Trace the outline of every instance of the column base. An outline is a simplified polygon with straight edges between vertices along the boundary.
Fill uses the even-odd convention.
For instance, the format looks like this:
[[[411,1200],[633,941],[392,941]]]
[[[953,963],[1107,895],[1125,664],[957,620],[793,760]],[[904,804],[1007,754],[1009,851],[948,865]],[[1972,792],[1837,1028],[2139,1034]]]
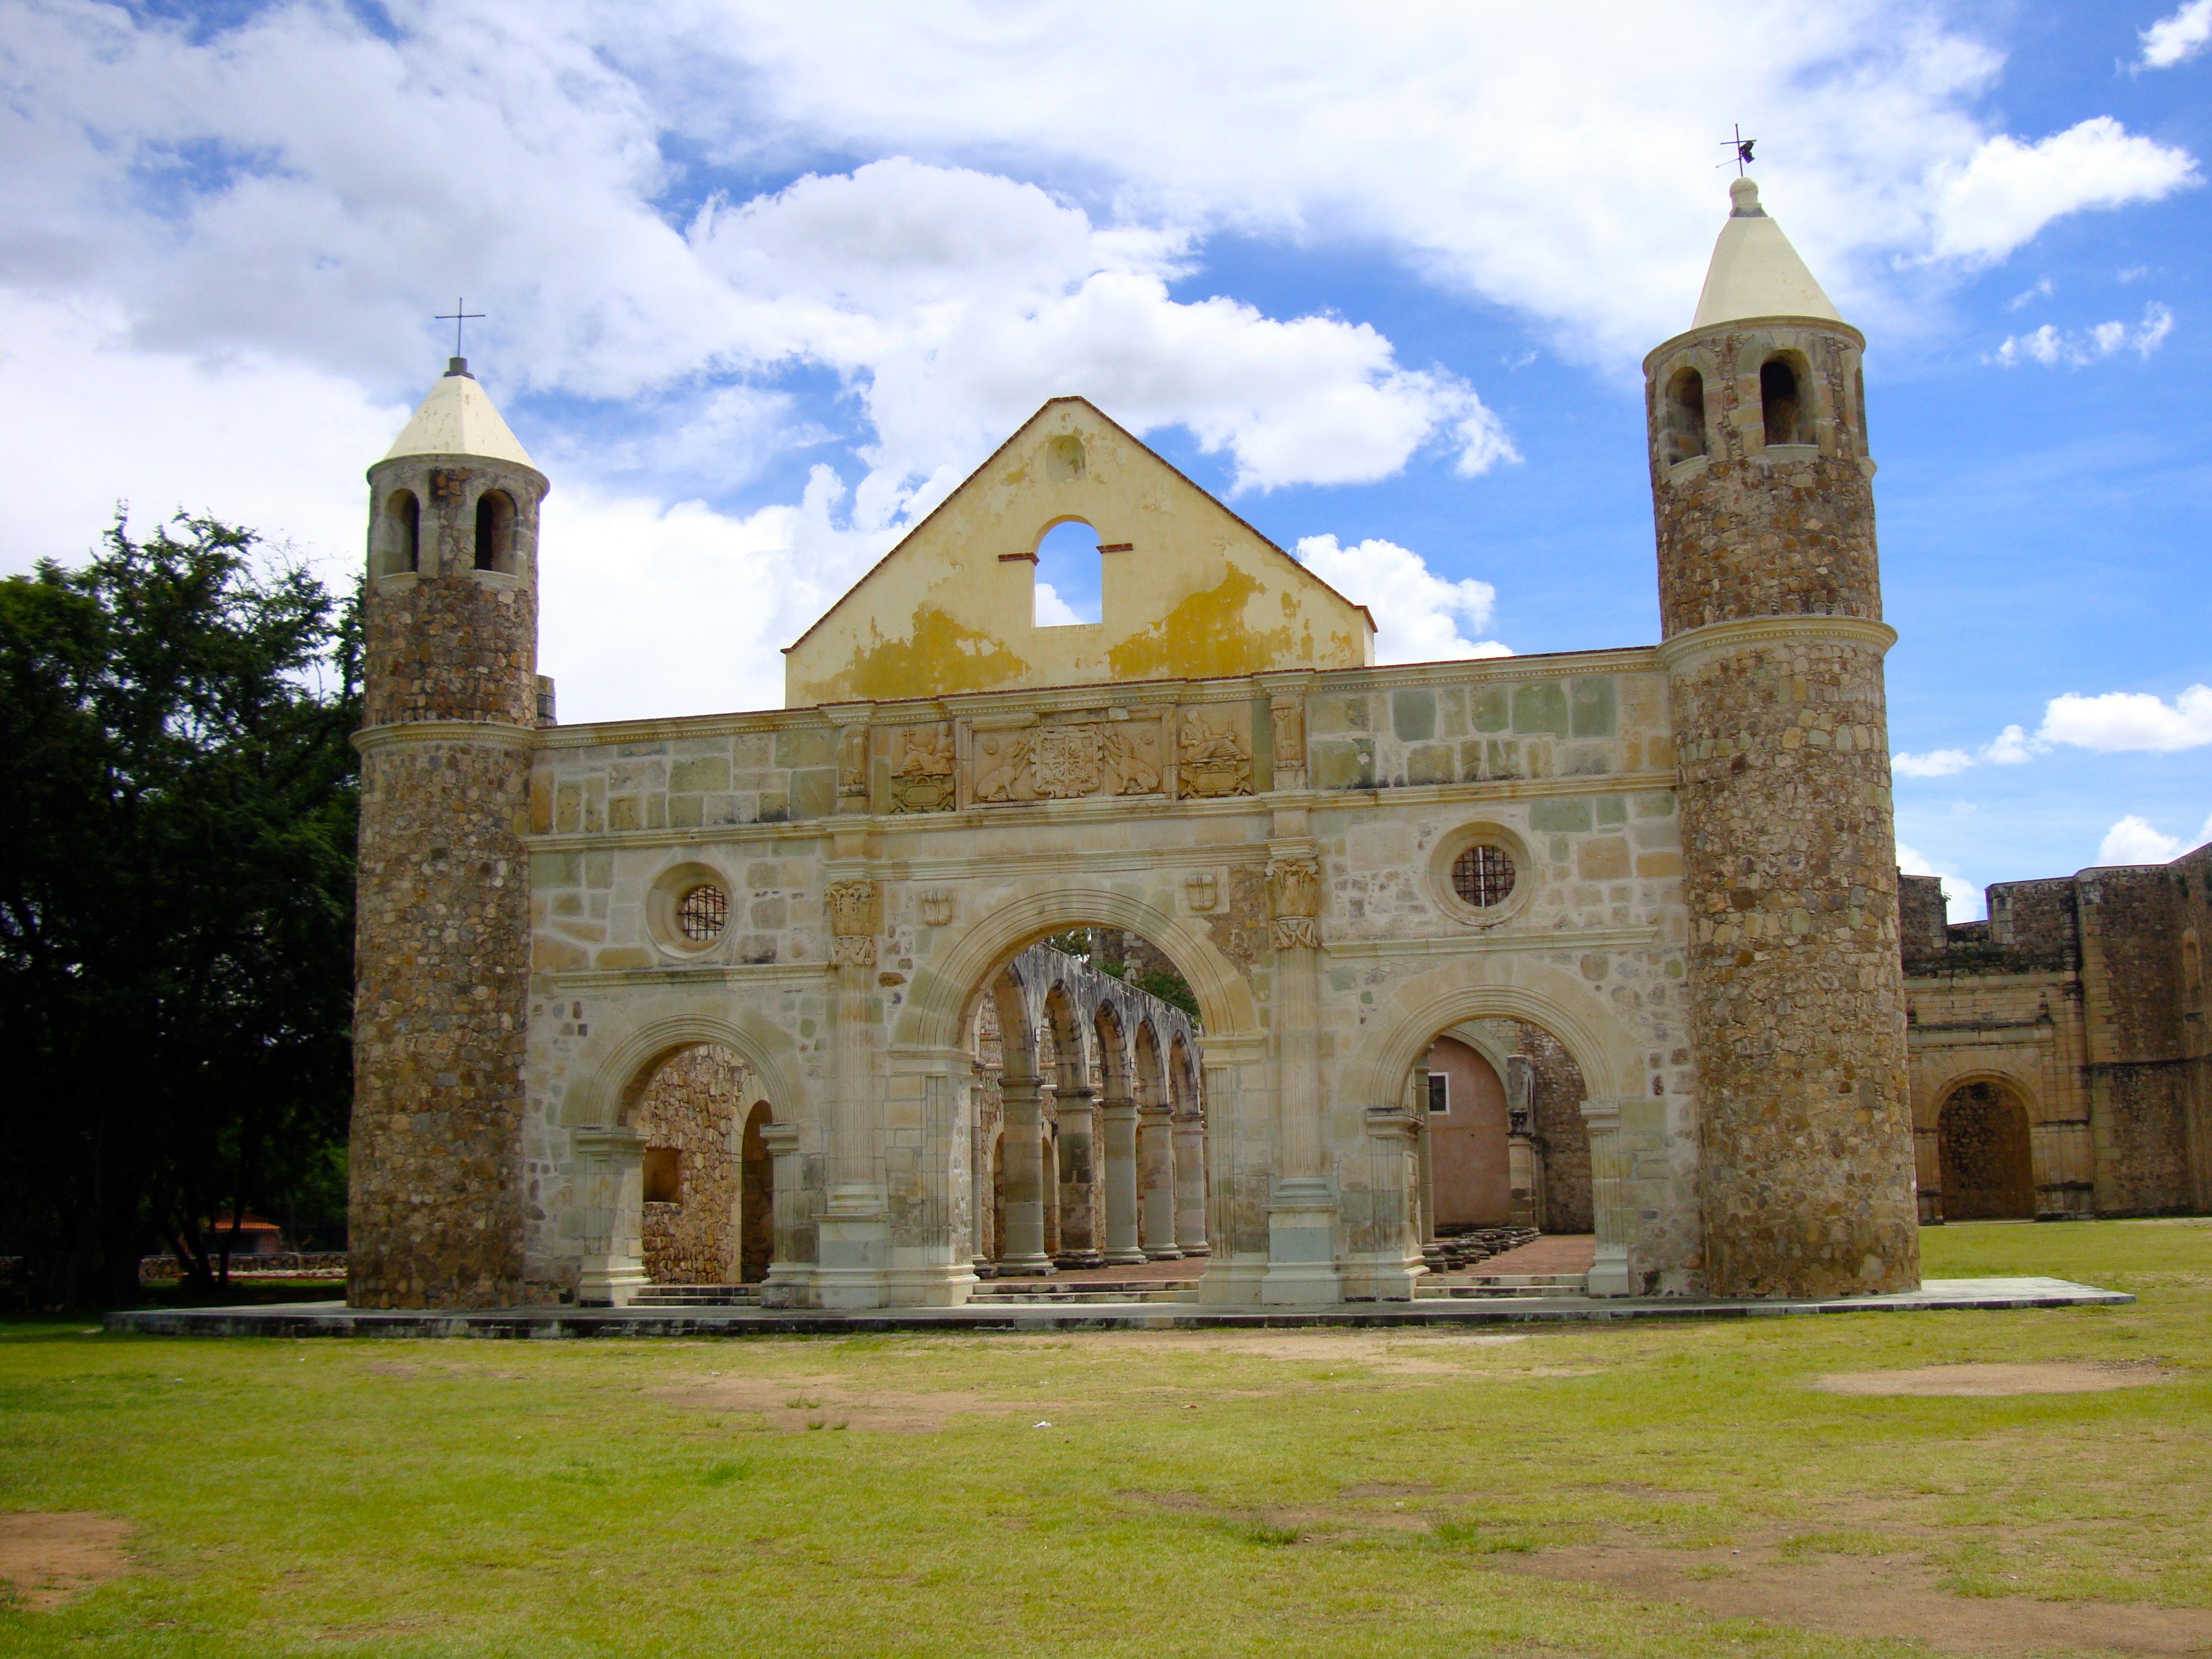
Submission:
[[[1114,1266],[1127,1266],[1142,1265],[1149,1259],[1146,1252],[1140,1249],[1109,1250],[1103,1255],[1103,1265]]]
[[[1627,1258],[1627,1249],[1626,1244],[1609,1244],[1601,1242],[1597,1247],[1595,1260],[1588,1279],[1588,1294],[1593,1297],[1624,1297],[1635,1294],[1635,1288]]]
[[[817,1222],[817,1264],[812,1276],[818,1305],[825,1310],[858,1310],[886,1306],[890,1247],[890,1224],[884,1197],[878,1189],[849,1189],[833,1192]]]
[[[634,1257],[613,1257],[586,1264],[580,1276],[576,1303],[580,1306],[625,1307],[631,1304],[638,1291],[650,1283],[641,1261]]]
[[[1183,1253],[1179,1248],[1170,1246],[1147,1249],[1143,1253],[1146,1260],[1155,1261],[1179,1260]]]
[[[1034,1257],[1013,1258],[1002,1258],[994,1264],[998,1279],[1049,1276],[1057,1271],[1056,1265],[1051,1257],[1040,1255]]]
[[[760,1304],[765,1308],[803,1308],[815,1305],[811,1263],[772,1263],[759,1291]]]
[[[1208,1258],[1211,1254],[1210,1245],[1201,1243],[1196,1244],[1179,1243],[1177,1248],[1181,1255],[1187,1258]]]
[[[1094,1249],[1064,1253],[1054,1259],[1056,1267],[1061,1270],[1078,1271],[1099,1267],[1106,1265],[1106,1257],[1100,1252]]]
[[[1278,1182],[1269,1210],[1269,1257],[1258,1299],[1270,1305],[1309,1305],[1339,1303],[1342,1298],[1341,1276],[1335,1258],[1336,1201],[1328,1182],[1316,1178],[1294,1178]]]

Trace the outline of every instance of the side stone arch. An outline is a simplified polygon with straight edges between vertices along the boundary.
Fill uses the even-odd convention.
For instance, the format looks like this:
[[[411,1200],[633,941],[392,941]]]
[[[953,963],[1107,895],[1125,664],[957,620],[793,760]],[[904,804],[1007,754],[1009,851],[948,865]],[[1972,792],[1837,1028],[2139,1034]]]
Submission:
[[[1543,1029],[1565,1048],[1580,1069],[1589,1092],[1582,1110],[1590,1131],[1592,1193],[1596,1252],[1588,1285],[1592,1295],[1626,1295],[1645,1287],[1627,1181],[1631,1160],[1622,1132],[1623,1108],[1632,1102],[1642,1106],[1640,1048],[1636,1035],[1593,998],[1584,982],[1561,968],[1501,957],[1468,957],[1409,978],[1382,1000],[1370,1033],[1344,1073],[1354,1104],[1372,1112],[1400,1109],[1413,1068],[1437,1036],[1475,1020],[1502,1018],[1521,1020]]]
[[[948,1048],[958,1042],[962,1022],[986,973],[1024,945],[1049,933],[1091,924],[1136,932],[1167,954],[1194,991],[1208,1039],[1261,1034],[1258,1012],[1249,982],[1206,935],[1141,897],[1114,886],[1060,881],[1018,890],[1002,902],[994,897],[980,919],[949,945],[917,964],[909,997],[893,1039],[899,1048]]]
[[[573,1066],[573,1079],[560,1103],[555,1121],[568,1128],[618,1125],[625,1121],[638,1090],[659,1062],[684,1048],[716,1043],[732,1050],[754,1071],[780,1124],[804,1121],[812,1116],[796,1047],[782,1028],[753,1011],[718,1000],[716,1008],[672,1012],[609,1031],[601,1015],[602,1034],[590,1038]]]

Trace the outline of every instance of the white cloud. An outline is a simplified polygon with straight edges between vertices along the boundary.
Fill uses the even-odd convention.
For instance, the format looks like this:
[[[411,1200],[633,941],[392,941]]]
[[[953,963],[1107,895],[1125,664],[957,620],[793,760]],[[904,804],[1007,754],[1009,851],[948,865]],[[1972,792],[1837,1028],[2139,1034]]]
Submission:
[[[1950,775],[1970,767],[1974,763],[1973,757],[1965,750],[1946,749],[1917,755],[1905,752],[1894,753],[1892,757],[1893,771],[1900,775],[1918,778],[1935,778]]]
[[[1492,585],[1475,580],[1448,580],[1433,574],[1416,552],[1383,539],[1369,538],[1346,548],[1332,534],[1303,538],[1293,550],[1301,562],[1352,600],[1367,605],[1376,620],[1377,660],[1385,663],[1461,659],[1511,655],[1510,648],[1494,640],[1468,639],[1467,634],[1479,635],[1491,625],[1497,595]]]
[[[732,517],[695,501],[667,506],[641,496],[601,494],[587,486],[556,490],[546,500],[541,542],[540,669],[557,678],[560,717],[568,723],[700,712],[781,708],[783,702],[783,647],[793,641],[888,548],[887,533],[856,531],[839,517],[848,492],[829,467],[817,466],[799,503]]]
[[[2106,866],[2166,863],[2188,848],[2180,839],[2162,834],[2140,816],[2128,815],[2114,823],[2103,838],[2098,854],[2098,864]]]
[[[2142,32],[2142,66],[2160,69],[2171,68],[2203,51],[2212,40],[2212,0],[2189,0],[2176,11]]]
[[[1060,597],[1050,583],[1039,580],[1034,583],[1034,620],[1036,626],[1074,625],[1082,623],[1085,620],[1073,607]]]
[[[2004,727],[1995,739],[1980,750],[1978,758],[1990,763],[2002,765],[2021,764],[2043,751],[2046,744],[2040,738],[2031,738],[2021,725],[2010,724]]]
[[[1916,848],[1900,842],[1896,844],[1897,868],[1905,874],[1941,877],[1948,921],[1960,922],[1980,918],[1987,913],[1984,890],[1960,875],[1954,866],[1948,863],[1938,864]]]
[[[2037,737],[2043,743],[2061,743],[2104,752],[2127,751],[2174,752],[2212,744],[2212,687],[2199,684],[2184,690],[2170,705],[2151,694],[2112,692],[2089,697],[2069,692],[2051,701]]]
[[[2203,181],[2189,153],[2126,131],[2118,120],[2100,115],[2032,144],[2000,133],[1986,140],[1962,163],[1939,164],[1936,171],[1938,204],[1933,252],[1978,263],[2001,259],[2034,238],[2052,220],[2079,211],[2154,200]]]
[[[2038,300],[2051,297],[2055,293],[2055,286],[2051,278],[2046,275],[2027,289],[2016,295],[2008,302],[2008,309],[2018,310]]]
[[[2080,335],[2069,334],[2047,323],[2028,335],[2008,336],[1986,361],[2008,368],[2030,360],[2046,367],[2084,367],[2131,348],[2146,359],[2161,346],[2175,327],[2175,315],[2168,306],[2154,301],[2147,304],[2142,319],[2133,329],[2118,319],[2095,325]]]

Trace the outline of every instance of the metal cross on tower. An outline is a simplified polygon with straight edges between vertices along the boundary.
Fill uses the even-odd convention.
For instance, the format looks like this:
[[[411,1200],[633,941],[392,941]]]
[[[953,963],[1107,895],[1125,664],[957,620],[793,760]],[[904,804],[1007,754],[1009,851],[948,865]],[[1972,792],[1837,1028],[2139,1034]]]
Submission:
[[[465,301],[457,296],[455,313],[440,313],[434,317],[434,320],[453,320],[456,325],[455,344],[453,356],[458,359],[464,356],[462,349],[462,330],[465,320],[482,319],[486,313],[471,313],[465,311]]]
[[[1753,162],[1753,147],[1758,141],[1754,138],[1747,138],[1741,134],[1740,123],[1732,124],[1735,135],[1730,140],[1721,141],[1723,146],[1733,149],[1735,153],[1732,159],[1738,167],[1739,176],[1743,176],[1746,167]],[[1718,165],[1724,167],[1729,163],[1725,161]]]

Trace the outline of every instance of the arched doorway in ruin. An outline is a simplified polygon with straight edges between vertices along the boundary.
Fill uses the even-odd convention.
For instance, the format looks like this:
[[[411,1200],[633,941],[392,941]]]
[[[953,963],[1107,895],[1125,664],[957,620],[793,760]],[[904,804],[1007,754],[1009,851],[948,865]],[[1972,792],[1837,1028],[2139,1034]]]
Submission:
[[[1465,1022],[1438,1034],[1431,1044],[1413,1088],[1427,1146],[1425,1170],[1431,1231],[1439,1239],[1493,1228],[1532,1227],[1542,1232],[1581,1235],[1593,1231],[1589,1132],[1583,1108],[1589,1091],[1579,1066],[1565,1047],[1541,1026],[1523,1019],[1496,1018]]]
[[[772,1166],[763,1133],[774,1118],[752,1070],[734,1051],[717,1043],[702,1043],[679,1048],[653,1063],[633,1088],[624,1118],[636,1137],[641,1170],[637,1235],[645,1279],[651,1285],[718,1285],[761,1282],[767,1276],[774,1241]]]
[[[973,997],[959,1043],[971,1056],[969,1097],[974,1158],[973,1258],[979,1277],[1012,1279],[1168,1262],[1206,1254],[1206,1118],[1200,1057],[1204,1036],[1187,983],[1145,940],[1102,928],[1063,930],[1016,948],[990,970]]]
[[[1959,1084],[1946,1097],[1938,1112],[1937,1128],[1942,1217],[1947,1221],[1980,1219],[2033,1219],[2037,1212],[2028,1109],[2018,1090],[1996,1079],[1979,1079]]]

